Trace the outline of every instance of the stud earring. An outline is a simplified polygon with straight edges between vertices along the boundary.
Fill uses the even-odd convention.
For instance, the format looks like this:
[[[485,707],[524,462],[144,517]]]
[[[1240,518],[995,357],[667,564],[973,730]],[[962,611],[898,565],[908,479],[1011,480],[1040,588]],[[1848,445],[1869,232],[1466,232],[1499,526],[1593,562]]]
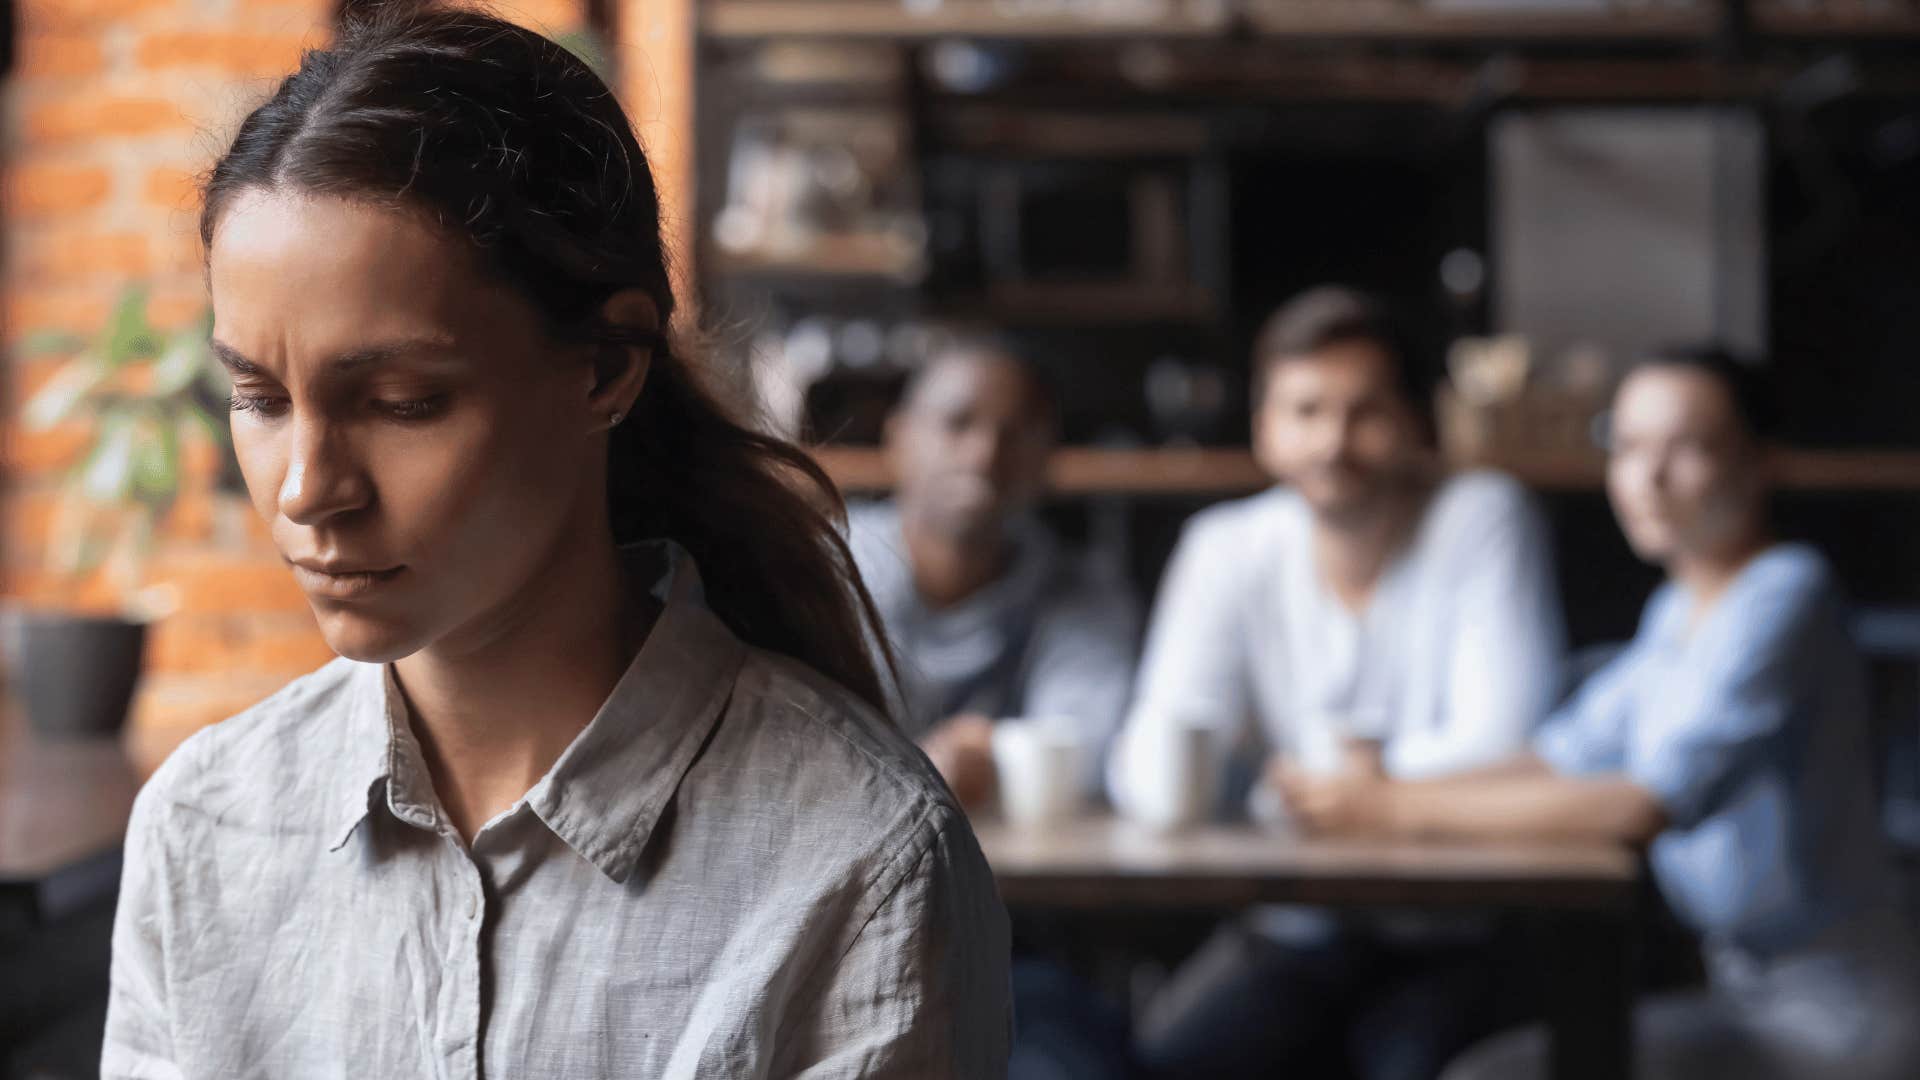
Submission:
[[[624,412],[616,411],[609,416],[609,427],[616,427],[621,423],[624,418]]]

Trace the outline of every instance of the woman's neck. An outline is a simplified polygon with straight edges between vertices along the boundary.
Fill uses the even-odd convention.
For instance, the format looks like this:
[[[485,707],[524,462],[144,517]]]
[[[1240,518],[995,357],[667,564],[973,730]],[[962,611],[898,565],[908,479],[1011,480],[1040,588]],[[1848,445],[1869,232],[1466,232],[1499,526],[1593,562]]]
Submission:
[[[1750,562],[1772,544],[1771,536],[1764,528],[1756,526],[1712,550],[1675,555],[1669,566],[1670,577],[1684,590],[1691,602],[1691,623],[1697,624],[1734,582]]]
[[[604,704],[645,638],[657,610],[630,585],[610,535],[590,552],[558,552],[506,609],[489,615],[486,626],[464,631],[394,664],[436,793],[458,832],[467,840],[487,821],[519,800],[548,770]]]

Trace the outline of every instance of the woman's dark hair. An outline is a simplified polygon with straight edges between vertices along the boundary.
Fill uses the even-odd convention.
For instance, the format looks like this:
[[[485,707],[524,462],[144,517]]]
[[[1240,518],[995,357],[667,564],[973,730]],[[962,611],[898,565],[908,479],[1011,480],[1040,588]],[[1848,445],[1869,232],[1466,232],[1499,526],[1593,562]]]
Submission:
[[[1433,388],[1424,370],[1416,363],[1407,333],[1384,302],[1373,296],[1341,285],[1321,285],[1294,296],[1272,314],[1257,333],[1253,345],[1253,403],[1263,403],[1273,370],[1282,363],[1307,357],[1334,346],[1360,341],[1377,347],[1388,359],[1401,395],[1423,419],[1431,416]]]
[[[652,298],[664,328],[675,309],[657,194],[644,152],[614,94],[583,62],[557,43],[481,11],[426,9],[390,4],[350,19],[331,48],[306,52],[299,69],[247,118],[206,184],[200,230],[207,249],[223,212],[247,189],[290,190],[422,213],[471,245],[483,265],[529,299],[556,340],[653,348],[648,377],[629,419],[610,433],[608,494],[616,542],[663,537],[679,542],[707,571],[706,590],[711,609],[745,641],[804,661],[884,712],[886,699],[873,645],[886,640],[839,528],[845,507],[828,477],[802,449],[754,430],[731,412],[700,368],[666,334],[641,336],[601,319],[603,304],[618,291],[638,288]]]
[[[1628,368],[1627,376],[1644,369],[1678,369],[1705,375],[1719,382],[1726,391],[1738,418],[1748,433],[1757,441],[1765,442],[1777,437],[1781,419],[1779,405],[1764,365],[1755,360],[1743,357],[1718,344],[1686,344],[1666,347],[1652,351],[1636,359]]]

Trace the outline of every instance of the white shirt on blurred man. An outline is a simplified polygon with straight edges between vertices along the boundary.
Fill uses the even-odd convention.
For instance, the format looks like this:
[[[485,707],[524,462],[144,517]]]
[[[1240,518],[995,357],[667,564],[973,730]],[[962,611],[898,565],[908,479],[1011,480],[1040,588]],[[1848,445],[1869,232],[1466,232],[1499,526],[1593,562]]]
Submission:
[[[1384,770],[1394,776],[1430,776],[1489,763],[1524,748],[1532,726],[1548,711],[1558,680],[1562,635],[1545,528],[1522,488],[1499,474],[1481,471],[1451,477],[1432,495],[1410,542],[1385,565],[1364,609],[1351,610],[1325,585],[1315,559],[1311,509],[1298,493],[1282,488],[1208,509],[1189,521],[1163,579],[1141,666],[1130,724],[1110,764],[1109,784],[1119,806],[1149,782],[1151,725],[1212,721],[1236,744],[1315,763],[1348,735],[1379,739]]]

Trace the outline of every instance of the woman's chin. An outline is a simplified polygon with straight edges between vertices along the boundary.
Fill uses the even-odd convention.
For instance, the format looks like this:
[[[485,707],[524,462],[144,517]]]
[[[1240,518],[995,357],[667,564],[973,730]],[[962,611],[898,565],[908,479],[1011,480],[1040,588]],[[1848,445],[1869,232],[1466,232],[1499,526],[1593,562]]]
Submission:
[[[377,619],[360,612],[315,611],[322,636],[329,648],[342,657],[365,663],[390,663],[416,653],[423,644],[417,627],[390,620]]]

